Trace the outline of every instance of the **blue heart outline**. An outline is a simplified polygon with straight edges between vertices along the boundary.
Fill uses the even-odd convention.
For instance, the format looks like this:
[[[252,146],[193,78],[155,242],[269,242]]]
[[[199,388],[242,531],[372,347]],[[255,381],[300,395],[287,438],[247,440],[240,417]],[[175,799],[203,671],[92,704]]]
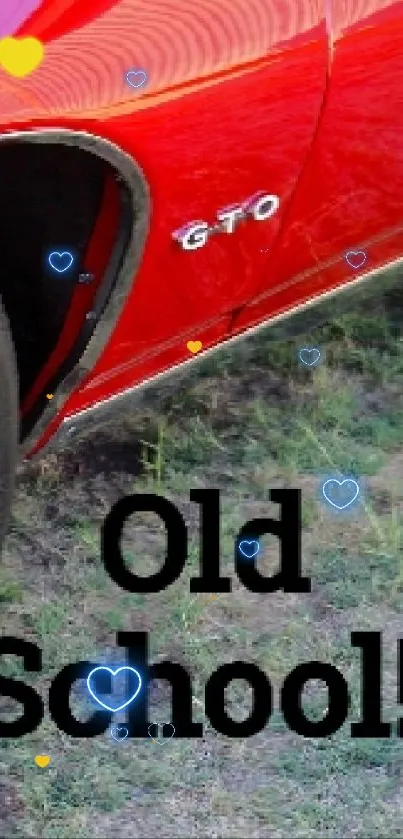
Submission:
[[[317,363],[320,359],[322,354],[320,350],[317,347],[313,348],[303,347],[299,352],[299,357],[302,363],[307,366],[312,366]],[[302,358],[302,353],[309,353],[309,354],[313,353],[314,352],[318,353],[317,357],[314,361],[310,362],[306,361]]]
[[[243,540],[239,543],[238,548],[242,555],[248,559],[251,559],[255,557],[259,553],[260,547],[258,540]],[[246,553],[242,548],[243,544],[247,545],[251,545],[253,544],[257,545],[257,549],[252,553]]]
[[[356,251],[352,250],[350,251],[349,251],[345,254],[345,258],[350,267],[351,267],[355,270],[357,270],[363,266],[367,260],[367,254],[365,251],[361,250]],[[365,257],[364,258],[360,263],[359,265],[355,265],[349,258],[351,256],[357,256],[361,254]]]
[[[356,480],[352,478],[346,478],[340,481],[337,479],[334,478],[326,480],[322,487],[322,493],[325,499],[334,507],[339,510],[345,509],[351,505],[357,498],[360,492],[360,488]],[[354,497],[344,505],[339,505],[333,502],[326,493],[325,488],[327,485],[332,483],[336,483],[340,488],[343,484],[348,483],[355,484],[356,490]]]
[[[151,723],[148,727],[148,736],[151,738],[153,742],[159,745],[163,745],[167,742],[174,736],[175,732],[175,728],[172,723]],[[173,731],[170,737],[164,739],[159,737],[160,728],[163,728],[164,725],[168,725],[172,727]],[[151,725],[156,725],[158,730],[157,739],[152,736],[150,732]]]
[[[125,76],[127,82],[133,89],[137,89],[143,86],[147,82],[148,78],[146,72],[140,68],[136,69],[129,70],[126,74],[126,78]],[[132,75],[135,76],[143,75],[145,79],[138,84],[133,84],[129,77]]]
[[[128,737],[129,732],[128,731],[127,727],[122,725],[115,725],[111,727],[110,731],[111,735],[116,742],[120,742]],[[124,736],[120,737],[115,737],[115,736],[112,730],[116,728],[117,732],[119,729],[123,729],[127,732]]]
[[[52,269],[58,272],[58,273],[62,273],[69,269],[73,265],[74,258],[71,252],[65,251],[61,252],[53,251],[48,255],[48,261]],[[57,256],[61,258],[66,255],[70,257],[70,262],[66,267],[62,268],[58,268],[52,264],[52,257]]]
[[[89,673],[87,680],[87,687],[90,694],[95,700],[99,704],[107,710],[113,713],[121,710],[129,705],[137,697],[142,685],[142,680],[140,675],[136,669],[128,666],[124,666],[120,667],[115,670],[106,666],[98,666]],[[110,707],[101,701],[92,690],[90,684],[91,677],[98,671],[108,671],[112,676],[116,676],[119,672],[128,671],[135,673],[139,681],[139,684],[134,694],[122,705],[115,708]]]

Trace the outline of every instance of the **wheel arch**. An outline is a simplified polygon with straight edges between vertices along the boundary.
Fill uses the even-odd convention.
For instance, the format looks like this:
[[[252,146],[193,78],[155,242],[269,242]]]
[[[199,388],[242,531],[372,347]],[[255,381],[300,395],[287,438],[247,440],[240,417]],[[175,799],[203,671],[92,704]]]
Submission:
[[[23,456],[34,449],[49,425],[53,423],[72,393],[93,368],[100,357],[121,315],[143,255],[150,225],[150,189],[144,173],[138,163],[111,141],[85,131],[55,128],[11,131],[0,135],[0,157],[2,145],[14,142],[48,144],[58,144],[77,147],[100,158],[114,170],[118,181],[122,212],[120,226],[100,285],[94,297],[95,309],[100,313],[80,356],[54,390],[53,397],[44,407],[39,418],[21,443],[21,452]]]

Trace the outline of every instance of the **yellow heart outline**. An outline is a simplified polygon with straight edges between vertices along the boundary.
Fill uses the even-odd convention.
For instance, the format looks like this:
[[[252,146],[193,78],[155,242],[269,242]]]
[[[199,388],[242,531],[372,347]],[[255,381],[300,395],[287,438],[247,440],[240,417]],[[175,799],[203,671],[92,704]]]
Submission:
[[[198,352],[202,349],[202,343],[199,339],[195,341],[189,341],[187,344],[187,348],[190,352],[194,354]]]
[[[39,66],[43,59],[44,53],[44,46],[41,41],[34,37],[16,38],[10,36],[0,39],[0,67],[14,77],[22,78],[28,75]]]
[[[51,759],[50,756],[46,755],[36,755],[35,758],[35,763],[42,768],[44,768],[49,764]]]

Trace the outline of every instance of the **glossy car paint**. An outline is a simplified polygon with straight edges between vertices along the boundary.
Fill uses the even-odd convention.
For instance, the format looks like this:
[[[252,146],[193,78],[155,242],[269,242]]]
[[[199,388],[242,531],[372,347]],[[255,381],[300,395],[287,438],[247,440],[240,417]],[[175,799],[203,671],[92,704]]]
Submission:
[[[402,255],[402,209],[403,150],[401,144],[403,60],[403,3],[375,0],[198,0],[197,9],[184,0],[46,0],[6,1],[9,17],[0,16],[0,36],[37,37],[45,44],[45,61],[29,76],[18,80],[0,70],[0,132],[61,128],[87,132],[113,142],[138,162],[150,188],[152,211],[144,255],[123,312],[97,363],[49,424],[35,449],[43,445],[62,420],[104,401],[189,359],[188,340],[201,340],[205,351],[233,336]],[[201,251],[182,252],[170,237],[173,231],[192,219],[214,220],[219,209],[262,190],[280,195],[280,211],[266,223],[241,225],[233,235],[215,237]],[[345,262],[345,251],[365,248],[369,261],[357,272]],[[141,68],[149,79],[142,88],[132,89],[125,80],[127,71]]]
[[[332,28],[332,55],[331,76],[320,126],[284,226],[262,272],[255,298],[245,307],[233,324],[234,333],[277,314],[295,307],[333,288],[344,286],[369,272],[401,257],[403,253],[403,144],[400,140],[403,130],[403,2],[361,2],[333,3]],[[346,252],[363,250],[366,254],[366,262],[358,272],[346,262]]]

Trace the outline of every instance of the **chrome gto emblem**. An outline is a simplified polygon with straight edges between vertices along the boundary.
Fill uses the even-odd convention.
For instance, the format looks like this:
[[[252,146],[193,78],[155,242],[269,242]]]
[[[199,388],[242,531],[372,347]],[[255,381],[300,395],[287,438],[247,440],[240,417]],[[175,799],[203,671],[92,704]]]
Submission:
[[[259,192],[241,204],[228,206],[216,213],[217,223],[212,225],[202,220],[193,221],[173,233],[171,237],[186,251],[202,248],[211,236],[217,233],[232,234],[240,221],[250,218],[256,221],[266,221],[278,211],[280,204],[280,198],[275,195]]]

